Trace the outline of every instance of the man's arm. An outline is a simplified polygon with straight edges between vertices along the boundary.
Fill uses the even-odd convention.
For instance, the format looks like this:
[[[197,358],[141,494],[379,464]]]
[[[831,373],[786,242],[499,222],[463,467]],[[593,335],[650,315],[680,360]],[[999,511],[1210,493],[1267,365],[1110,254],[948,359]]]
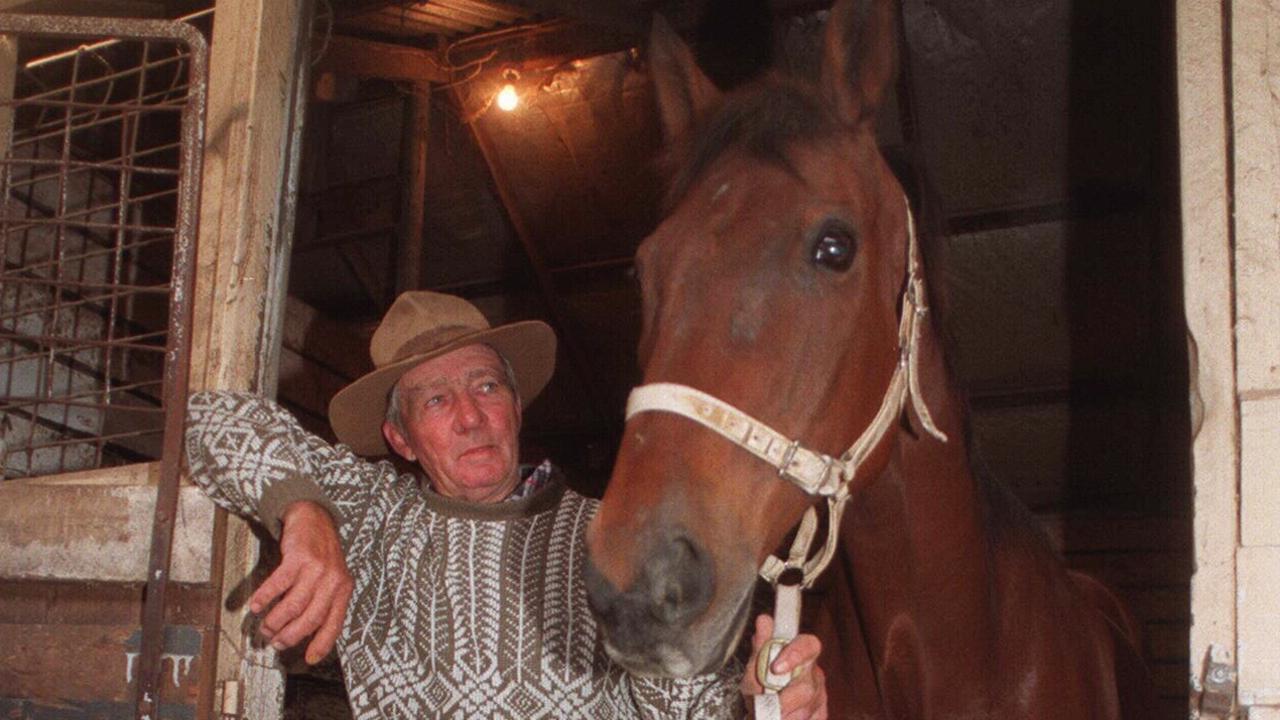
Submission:
[[[304,431],[292,416],[270,400],[244,393],[208,392],[193,395],[189,402],[186,441],[187,463],[192,480],[223,508],[256,520],[281,541],[282,563],[252,596],[249,609],[260,614],[269,608],[259,627],[277,649],[289,648],[315,632],[306,652],[307,662],[316,662],[329,652],[341,627],[353,585],[343,556],[354,532],[370,510],[375,496],[394,480],[394,471],[359,460],[344,447],[334,447]]]
[[[216,391],[196,393],[188,400],[185,452],[190,478],[221,506],[230,511],[259,521],[273,536],[279,538],[283,511],[294,502],[305,499],[325,506],[335,518],[342,519],[345,513],[335,501],[352,500],[348,487],[359,487],[359,476],[368,472],[359,466],[365,464],[348,453],[345,459],[340,451],[302,429],[295,418],[271,400],[246,393]]]

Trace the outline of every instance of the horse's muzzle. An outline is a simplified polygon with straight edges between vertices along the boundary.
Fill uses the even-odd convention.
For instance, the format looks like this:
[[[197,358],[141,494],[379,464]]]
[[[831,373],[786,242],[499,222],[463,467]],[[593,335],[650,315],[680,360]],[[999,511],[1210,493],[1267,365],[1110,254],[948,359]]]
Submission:
[[[711,560],[695,541],[684,532],[667,536],[647,558],[634,575],[635,579],[630,588],[622,591],[611,582],[589,560],[584,571],[589,603],[604,633],[607,648],[615,659],[633,671],[664,675],[687,675],[700,670],[684,651],[688,628],[707,610],[713,594],[714,576]]]

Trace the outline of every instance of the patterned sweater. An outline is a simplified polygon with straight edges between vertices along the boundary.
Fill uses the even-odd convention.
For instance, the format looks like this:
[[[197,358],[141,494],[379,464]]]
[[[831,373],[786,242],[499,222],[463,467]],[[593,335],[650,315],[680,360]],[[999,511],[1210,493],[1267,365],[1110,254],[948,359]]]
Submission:
[[[616,718],[741,717],[737,680],[742,669],[732,664],[717,675],[668,681],[632,676],[608,660],[588,608],[581,573],[585,557],[584,528],[599,504],[566,488],[558,476],[531,496],[495,504],[470,504],[422,490],[414,476],[399,475],[389,462],[370,463],[303,430],[292,416],[270,400],[238,393],[199,393],[189,400],[186,451],[191,478],[225,509],[257,519],[278,537],[282,510],[295,500],[310,499],[325,505],[336,518],[355,588],[337,648],[355,720],[439,718]]]

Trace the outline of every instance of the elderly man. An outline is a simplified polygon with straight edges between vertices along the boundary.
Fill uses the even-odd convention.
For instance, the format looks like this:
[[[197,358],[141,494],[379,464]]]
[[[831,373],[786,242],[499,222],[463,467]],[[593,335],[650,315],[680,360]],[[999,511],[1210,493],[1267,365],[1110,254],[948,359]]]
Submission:
[[[740,717],[742,697],[759,689],[732,666],[719,674],[676,680],[633,677],[608,660],[588,609],[581,574],[585,555],[584,531],[598,504],[568,489],[550,462],[522,469],[517,460],[522,407],[545,387],[555,364],[555,338],[549,326],[535,320],[493,328],[471,304],[452,296],[413,291],[396,299],[371,340],[375,370],[336,394],[329,408],[330,421],[342,445],[332,446],[302,430],[294,418],[270,401],[243,394],[205,392],[191,398],[186,445],[190,475],[219,505],[261,521],[281,541],[282,563],[250,599],[251,610],[264,615],[261,630],[278,650],[311,638],[305,659],[315,663],[337,642],[355,718],[492,717]],[[780,655],[773,669],[798,675],[782,696],[786,717],[825,717],[825,694],[816,638],[802,635]],[[356,455],[385,455],[389,450],[421,468],[425,478],[399,474],[389,462],[369,463]],[[769,629],[767,616],[757,622],[757,646]]]

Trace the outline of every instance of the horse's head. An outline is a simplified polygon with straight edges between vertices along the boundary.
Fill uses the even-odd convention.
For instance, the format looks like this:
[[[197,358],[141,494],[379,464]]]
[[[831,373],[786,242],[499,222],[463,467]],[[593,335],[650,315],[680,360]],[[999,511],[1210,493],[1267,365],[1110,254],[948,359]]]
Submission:
[[[645,383],[679,383],[720,398],[816,451],[837,457],[874,421],[899,360],[899,312],[907,266],[908,214],[900,187],[877,149],[875,118],[895,74],[895,13],[891,2],[838,2],[828,20],[820,79],[771,75],[725,97],[698,70],[687,47],[661,21],[655,24],[650,55],[663,122],[682,164],[673,188],[673,211],[639,249],[636,264],[644,295],[644,328],[639,349]],[[602,507],[589,530],[588,590],[612,656],[634,671],[682,676],[719,666],[733,649],[745,622],[756,571],[812,501],[769,465],[726,439],[676,414],[647,412],[630,417]],[[855,486],[880,473],[887,461],[889,442],[876,443],[854,479]]]

